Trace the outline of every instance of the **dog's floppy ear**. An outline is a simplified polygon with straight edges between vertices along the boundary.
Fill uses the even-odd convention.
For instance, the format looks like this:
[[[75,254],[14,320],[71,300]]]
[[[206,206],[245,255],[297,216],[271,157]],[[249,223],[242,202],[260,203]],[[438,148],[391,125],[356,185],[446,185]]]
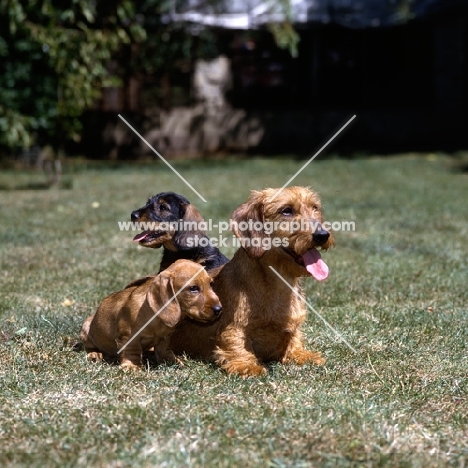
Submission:
[[[251,195],[247,201],[236,209],[231,216],[231,227],[234,233],[240,240],[242,246],[251,257],[258,258],[262,256],[265,252],[263,245],[263,239],[269,237],[264,231],[264,217],[262,192],[252,191]],[[255,229],[256,226],[261,229]]]
[[[172,281],[172,276],[165,272],[163,272],[155,277],[148,291],[146,298],[148,304],[153,311],[166,326],[171,327],[175,327],[182,317],[182,313],[177,298],[172,298],[175,294]]]
[[[173,240],[175,246],[180,250],[182,250],[196,246],[196,238],[200,239],[206,235],[206,230],[202,229],[206,223],[201,215],[198,211],[192,204],[188,203],[182,207],[182,227],[175,234]]]

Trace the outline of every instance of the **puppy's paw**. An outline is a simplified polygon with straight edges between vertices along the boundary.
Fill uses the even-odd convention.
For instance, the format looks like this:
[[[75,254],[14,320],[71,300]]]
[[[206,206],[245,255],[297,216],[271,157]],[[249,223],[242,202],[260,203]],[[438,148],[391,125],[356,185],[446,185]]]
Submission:
[[[181,358],[177,357],[174,359],[176,360],[176,364],[180,366],[180,367],[184,367],[185,365],[184,361]]]
[[[102,353],[98,352],[88,352],[87,355],[87,360],[91,361],[92,362],[99,362],[103,360],[103,356]]]
[[[178,359],[172,351],[168,350],[161,352],[155,351],[155,358],[157,363],[160,364],[172,364],[179,363],[180,360]]]
[[[141,366],[139,366],[130,361],[125,361],[121,362],[121,367],[123,370],[130,371],[137,371],[141,370]]]
[[[283,363],[287,363],[290,362],[299,365],[303,365],[307,363],[311,363],[320,366],[325,364],[326,360],[320,352],[316,352],[308,351],[304,349],[298,349],[288,355],[283,359]]]

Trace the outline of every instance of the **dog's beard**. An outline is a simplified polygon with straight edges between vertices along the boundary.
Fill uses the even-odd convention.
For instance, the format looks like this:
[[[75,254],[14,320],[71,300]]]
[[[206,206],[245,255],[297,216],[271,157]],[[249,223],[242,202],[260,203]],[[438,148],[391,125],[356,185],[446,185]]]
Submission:
[[[327,278],[329,269],[325,262],[323,260],[318,250],[314,246],[301,255],[296,252],[292,249],[284,248],[285,252],[289,254],[294,260],[298,264],[307,270],[307,271],[312,277],[318,281],[321,281]]]
[[[309,236],[298,236],[289,239],[289,248],[285,249],[287,253],[292,256],[295,261],[306,270],[308,274],[312,276],[316,281],[321,281],[327,278],[329,270],[328,267],[321,257],[318,248],[323,248],[323,246],[311,244]]]

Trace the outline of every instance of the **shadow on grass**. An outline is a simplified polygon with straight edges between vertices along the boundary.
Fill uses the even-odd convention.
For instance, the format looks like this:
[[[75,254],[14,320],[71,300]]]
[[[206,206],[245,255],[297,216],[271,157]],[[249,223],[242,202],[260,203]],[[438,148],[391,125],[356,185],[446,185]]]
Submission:
[[[73,182],[70,178],[70,180],[63,180],[58,184],[54,183],[42,182],[29,182],[12,185],[0,184],[0,191],[11,191],[34,190],[47,190],[55,188],[63,190],[71,190],[73,187]]]
[[[458,171],[464,173],[468,173],[468,163],[464,164],[463,164],[458,167]]]

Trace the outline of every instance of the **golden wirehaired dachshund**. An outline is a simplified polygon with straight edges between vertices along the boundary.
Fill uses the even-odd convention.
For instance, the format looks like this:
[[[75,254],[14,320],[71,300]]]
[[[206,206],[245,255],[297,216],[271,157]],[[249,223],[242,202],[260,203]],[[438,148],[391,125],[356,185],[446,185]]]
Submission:
[[[215,275],[214,289],[223,304],[223,313],[219,321],[209,324],[202,324],[186,321],[180,324],[170,339],[171,347],[176,354],[181,353],[214,361],[229,373],[244,376],[258,376],[266,373],[265,363],[271,361],[301,364],[310,363],[322,365],[325,361],[320,352],[304,350],[301,326],[307,316],[301,284],[301,277],[312,277],[320,281],[328,276],[328,268],[321,258],[318,249],[325,250],[333,246],[333,235],[323,227],[321,202],[316,192],[304,187],[290,187],[282,190],[268,189],[261,191],[252,191],[248,200],[237,208],[232,215],[232,228],[241,245],[230,262],[210,274]],[[291,229],[293,222],[297,229]]]

